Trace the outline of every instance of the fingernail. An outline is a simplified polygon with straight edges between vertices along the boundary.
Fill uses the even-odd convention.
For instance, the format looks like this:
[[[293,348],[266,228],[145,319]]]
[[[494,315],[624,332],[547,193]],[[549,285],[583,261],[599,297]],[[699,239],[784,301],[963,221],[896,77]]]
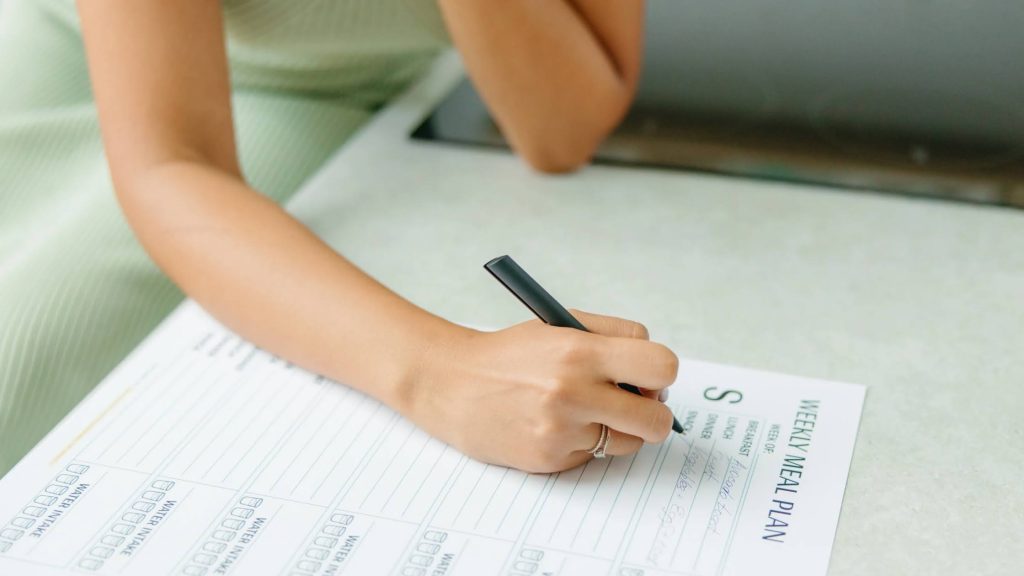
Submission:
[[[658,399],[662,402],[666,402],[669,396],[669,390],[667,389],[663,389],[659,391]]]

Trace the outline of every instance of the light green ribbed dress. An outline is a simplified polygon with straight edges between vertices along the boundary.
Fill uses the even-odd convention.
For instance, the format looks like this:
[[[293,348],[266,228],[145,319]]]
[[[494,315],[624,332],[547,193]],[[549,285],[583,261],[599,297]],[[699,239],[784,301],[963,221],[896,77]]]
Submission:
[[[180,291],[152,264],[130,232],[117,205],[104,158],[73,0],[4,0],[0,9],[0,475],[4,474],[98,382],[184,297]],[[257,190],[284,202],[319,165],[383,104],[419,75],[448,40],[434,0],[224,0],[234,96],[234,114],[241,159],[247,179]]]

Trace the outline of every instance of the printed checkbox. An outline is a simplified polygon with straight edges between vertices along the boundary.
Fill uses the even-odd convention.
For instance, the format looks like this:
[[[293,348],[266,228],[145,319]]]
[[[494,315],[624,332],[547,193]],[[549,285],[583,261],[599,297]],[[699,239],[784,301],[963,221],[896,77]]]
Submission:
[[[240,499],[240,504],[254,508],[258,507],[262,504],[263,500],[262,498],[248,496]]]
[[[146,513],[152,511],[156,505],[154,503],[140,501],[133,504],[132,509],[137,511]]]
[[[513,569],[525,573],[532,574],[536,569],[538,564],[534,563],[525,561],[518,561],[514,563]]]
[[[43,506],[50,506],[56,502],[56,498],[52,496],[39,495],[35,498],[34,502]]]
[[[243,520],[233,519],[227,519],[221,522],[222,527],[234,530],[238,530],[244,527],[245,523]]]
[[[145,491],[141,496],[143,499],[155,502],[159,501],[165,497],[165,493],[160,491]]]
[[[404,568],[402,572],[402,576],[422,576],[425,574],[425,570],[422,568],[409,566]]]
[[[0,553],[4,553],[10,550],[11,546],[12,548],[13,543],[6,541],[0,540]]]
[[[202,547],[204,551],[216,554],[223,552],[226,548],[226,544],[218,542],[206,542]]]
[[[55,477],[55,482],[68,485],[75,483],[79,478],[77,475],[69,474],[62,474]]]
[[[440,545],[426,542],[420,542],[416,547],[417,551],[428,554],[436,554],[440,548]]]
[[[314,572],[318,571],[321,565],[321,562],[307,561],[306,560],[298,562],[297,567],[298,569],[309,572]]]
[[[429,530],[424,533],[423,539],[431,541],[440,543],[445,541],[447,537],[447,533],[445,532],[433,530]]]
[[[329,551],[324,549],[318,548],[311,548],[306,551],[306,556],[312,559],[322,561],[326,559],[329,555]]]
[[[532,549],[523,549],[520,553],[520,557],[524,559],[536,562],[541,560],[544,556],[544,552],[540,550]]]
[[[217,557],[215,555],[204,553],[199,553],[194,556],[193,561],[199,564],[206,565],[208,566],[213,564],[216,560]]]
[[[188,566],[183,569],[183,574],[187,576],[204,576],[207,572],[207,568],[200,566]]]
[[[236,534],[232,531],[226,530],[217,530],[213,532],[212,537],[215,539],[226,542],[234,539]]]
[[[125,538],[124,537],[111,534],[107,534],[101,539],[101,543],[109,546],[116,547],[120,545],[124,542]]]
[[[331,516],[331,521],[337,524],[345,525],[349,525],[354,519],[353,515],[341,513],[336,513]]]
[[[22,536],[24,532],[16,529],[8,528],[0,531],[0,538],[8,540],[14,541],[18,540]]]
[[[426,567],[433,563],[433,557],[424,555],[417,555],[419,554],[410,556],[409,562],[414,565]]]
[[[315,538],[314,543],[318,546],[330,549],[334,547],[337,543],[337,539],[329,537],[320,536],[320,537]]]
[[[96,557],[105,559],[110,557],[113,553],[114,550],[112,548],[101,546],[93,547],[90,554]]]
[[[157,490],[164,491],[164,492],[169,491],[175,486],[175,482],[168,480],[157,480],[152,483],[151,487]]]
[[[83,569],[93,571],[97,570],[103,566],[103,561],[92,558],[85,558],[80,561],[78,566]]]
[[[135,527],[129,524],[118,523],[111,526],[111,531],[118,534],[125,535],[131,534],[134,531]]]
[[[81,464],[71,464],[66,467],[65,470],[71,473],[80,475],[86,472],[89,468],[89,466]]]
[[[30,516],[39,517],[45,513],[46,509],[42,507],[36,506],[28,506],[23,509],[23,513]]]
[[[252,516],[253,512],[252,508],[241,507],[237,507],[232,510],[231,515],[241,518],[248,518]]]
[[[64,494],[67,490],[67,486],[64,486],[56,484],[53,484],[46,487],[44,491],[50,494],[57,496]]]
[[[331,536],[341,537],[345,533],[346,529],[344,526],[341,526],[329,524],[322,527],[322,532]]]
[[[139,513],[130,512],[126,513],[122,516],[122,520],[135,524],[139,523],[144,519],[144,515]]]
[[[36,521],[33,519],[25,517],[15,517],[10,523],[14,526],[24,529],[28,529],[35,524]]]

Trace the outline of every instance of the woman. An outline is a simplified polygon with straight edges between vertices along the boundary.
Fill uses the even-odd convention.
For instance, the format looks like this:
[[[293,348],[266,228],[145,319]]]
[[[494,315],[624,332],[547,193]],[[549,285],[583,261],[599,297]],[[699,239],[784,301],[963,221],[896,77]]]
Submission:
[[[277,206],[373,111],[420,73],[450,34],[476,84],[515,150],[540,171],[568,171],[581,165],[629,107],[640,67],[643,8],[641,0],[439,0],[187,0],[79,0],[77,16],[69,0],[10,0],[0,23],[0,235],[0,323],[5,333],[0,349],[0,472],[5,471],[132,348],[182,297],[149,261],[141,248],[178,286],[228,326],[261,347],[375,396],[434,435],[476,458],[533,471],[561,470],[588,460],[605,424],[610,430],[608,454],[627,454],[668,435],[672,414],[656,398],[675,378],[677,359],[667,348],[647,341],[646,329],[634,322],[580,313],[594,335],[529,322],[490,334],[459,327],[420,309],[383,287],[333,251]],[[624,380],[646,388],[646,397],[632,396],[613,385]]]

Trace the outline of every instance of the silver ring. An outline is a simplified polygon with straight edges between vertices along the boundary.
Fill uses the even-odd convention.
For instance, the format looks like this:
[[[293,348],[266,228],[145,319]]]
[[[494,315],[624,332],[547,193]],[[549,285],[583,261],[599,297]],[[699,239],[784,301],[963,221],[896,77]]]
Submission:
[[[596,458],[605,458],[607,449],[610,443],[610,434],[609,429],[606,425],[601,424],[600,434],[596,444],[593,448],[586,451],[591,454]]]

